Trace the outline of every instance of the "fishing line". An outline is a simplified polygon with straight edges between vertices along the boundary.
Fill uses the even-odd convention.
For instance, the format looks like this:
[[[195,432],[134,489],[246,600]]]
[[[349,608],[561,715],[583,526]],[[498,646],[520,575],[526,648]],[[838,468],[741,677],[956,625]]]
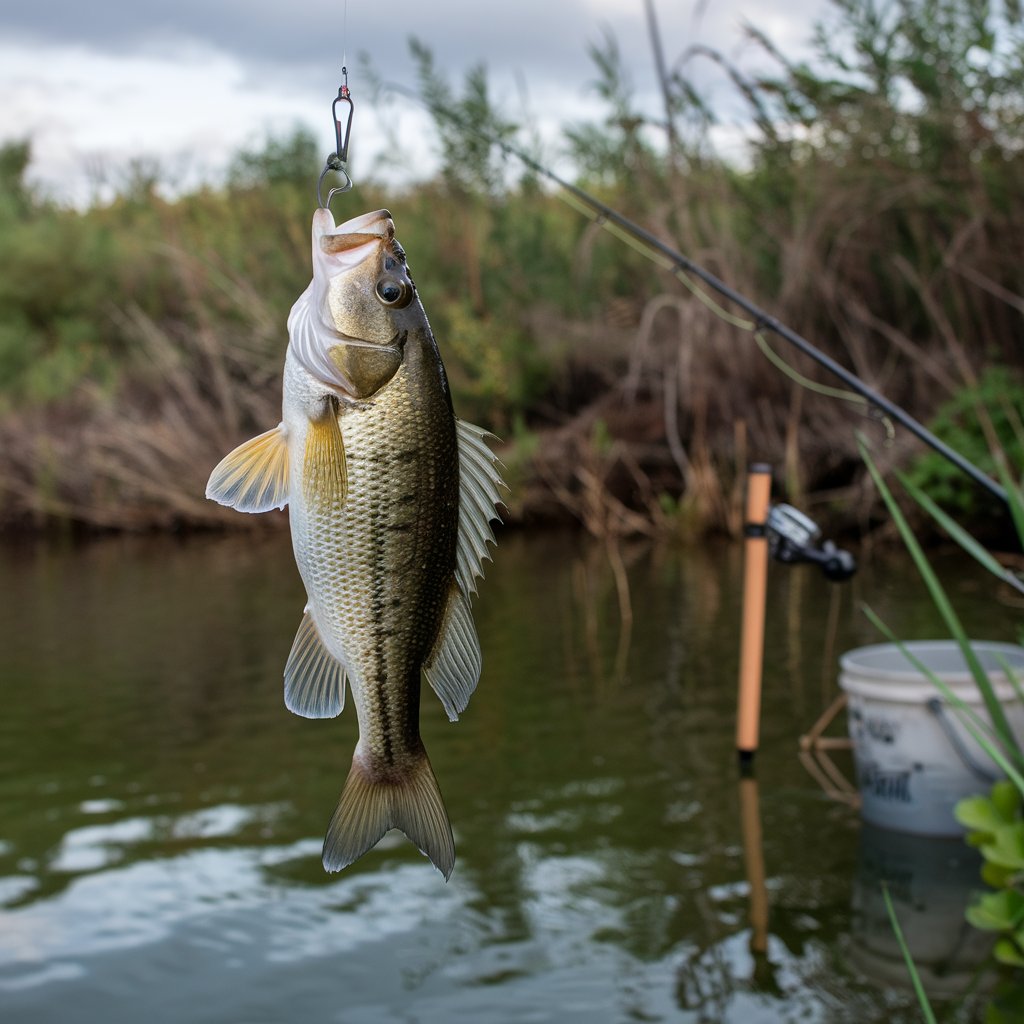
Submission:
[[[342,38],[342,67],[347,69],[347,22],[348,0],[344,0],[343,11]]]
[[[860,405],[866,414],[876,410],[864,396],[850,390],[835,388],[814,381],[802,374],[771,347],[761,326],[754,321],[735,316],[718,303],[703,289],[690,279],[689,275],[670,259],[662,255],[563,190],[557,194],[572,208],[662,268],[667,270],[688,289],[693,296],[723,321],[741,330],[752,333],[760,351],[773,366],[800,387],[823,396]],[[887,442],[891,442],[896,434],[890,417],[880,413],[886,432]]]
[[[757,324],[753,321],[738,317],[726,310],[689,278],[677,262],[660,253],[616,224],[611,222],[596,210],[563,190],[557,195],[571,207],[657,265],[673,274],[693,295],[722,320],[744,331],[753,332],[757,329]]]
[[[671,273],[714,312],[738,328],[757,334],[770,331],[813,360],[844,383],[856,397],[907,429],[920,440],[1005,504],[1010,504],[1007,492],[969,460],[937,437],[904,409],[872,389],[862,380],[797,333],[720,279],[583,189],[565,180],[532,157],[508,143],[466,122],[453,112],[396,83],[381,83],[380,90],[399,94],[419,103],[435,115],[448,119],[462,130],[474,135],[522,163],[529,169],[559,187],[562,198],[605,230]],[[730,313],[694,284],[690,277],[696,278],[751,317],[750,322]],[[789,367],[778,353],[772,353],[779,362]],[[887,424],[887,432],[892,434],[891,424]]]
[[[763,331],[755,330],[754,337],[760,350],[767,360],[797,384],[806,389],[825,396],[868,406],[867,399],[860,395],[850,391],[834,388],[814,381],[804,376],[772,349]]]

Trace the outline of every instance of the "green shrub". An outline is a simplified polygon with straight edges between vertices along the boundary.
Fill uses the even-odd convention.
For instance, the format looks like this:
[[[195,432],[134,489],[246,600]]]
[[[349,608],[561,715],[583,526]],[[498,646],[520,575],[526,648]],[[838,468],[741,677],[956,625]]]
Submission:
[[[990,441],[995,439],[1011,467],[1024,467],[1024,375],[1007,367],[992,366],[982,370],[976,387],[968,387],[942,405],[929,427],[939,438],[990,475],[998,475]],[[907,474],[909,480],[927,493],[939,504],[969,516],[982,512],[985,499],[979,490],[968,483],[960,471],[937,453],[929,451],[916,460]],[[996,437],[990,439],[981,425],[986,417]]]

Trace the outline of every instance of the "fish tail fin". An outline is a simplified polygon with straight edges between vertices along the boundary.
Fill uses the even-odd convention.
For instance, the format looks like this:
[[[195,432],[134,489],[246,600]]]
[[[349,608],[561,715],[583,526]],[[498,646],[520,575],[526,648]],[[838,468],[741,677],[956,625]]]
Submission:
[[[375,772],[357,750],[337,807],[329,825],[323,848],[323,864],[327,871],[340,871],[374,847],[390,828],[399,828],[448,880],[454,867],[455,853],[453,835],[444,802],[425,751],[421,747],[420,757],[404,772]]]

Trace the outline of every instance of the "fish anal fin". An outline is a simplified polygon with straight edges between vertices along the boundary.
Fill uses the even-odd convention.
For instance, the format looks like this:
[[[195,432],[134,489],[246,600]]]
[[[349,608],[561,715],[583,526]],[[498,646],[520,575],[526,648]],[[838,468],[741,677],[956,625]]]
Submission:
[[[498,507],[501,503],[500,489],[507,488],[499,473],[497,458],[488,446],[487,440],[493,436],[483,429],[463,421],[456,420],[460,470],[460,498],[456,579],[467,598],[476,592],[476,578],[483,576],[483,561],[489,558],[487,545],[495,542],[491,521],[500,521]]]
[[[289,467],[286,431],[282,423],[278,426],[243,443],[222,459],[211,473],[206,490],[206,497],[243,512],[256,513],[285,508],[289,498]]]
[[[424,664],[424,673],[429,683],[441,700],[449,720],[455,721],[460,713],[465,710],[478,682],[482,664],[482,659],[469,601],[458,584],[452,581],[442,624],[433,649]]]
[[[292,646],[284,671],[284,696],[286,707],[295,714],[309,718],[332,718],[340,714],[344,707],[346,679],[344,666],[328,651],[318,632],[311,612],[307,609],[304,614]]]
[[[401,829],[448,881],[453,870],[455,857],[454,841],[446,809],[426,753],[422,751],[400,770],[375,771],[357,748],[338,805],[327,830],[322,857],[325,870],[339,872],[374,847],[390,828]]]

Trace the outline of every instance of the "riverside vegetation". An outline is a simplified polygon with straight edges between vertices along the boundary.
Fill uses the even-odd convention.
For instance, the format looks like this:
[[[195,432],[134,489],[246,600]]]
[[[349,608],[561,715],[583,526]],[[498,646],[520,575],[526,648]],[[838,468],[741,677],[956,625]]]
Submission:
[[[775,60],[775,73],[753,76],[699,45],[660,66],[665,108],[655,122],[638,112],[613,38],[591,50],[606,119],[564,128],[580,184],[755,300],[986,467],[989,445],[973,414],[980,403],[1012,465],[1024,464],[1024,276],[1024,40],[1019,5],[963,0],[911,0],[890,4],[835,0],[809,65],[791,63],[754,29],[746,30]],[[348,214],[385,206],[395,213],[463,415],[503,436],[513,520],[573,519],[603,536],[738,530],[744,466],[752,458],[779,467],[787,497],[837,525],[862,526],[883,517],[857,452],[857,427],[885,440],[885,425],[865,424],[865,408],[806,388],[761,356],[753,336],[731,327],[673,277],[606,235],[474,133],[479,129],[530,149],[524,132],[492,103],[483,67],[455,89],[437,72],[428,49],[413,43],[422,95],[459,116],[435,121],[442,168],[436,179],[385,192],[357,168],[358,187],[343,199]],[[0,525],[129,529],[258,526],[256,518],[232,516],[203,497],[205,478],[221,453],[279,417],[286,311],[308,278],[308,218],[321,149],[307,131],[237,155],[225,181],[166,199],[158,169],[138,162],[114,198],[69,210],[38,194],[26,182],[30,143],[8,143],[0,158]],[[901,433],[875,456],[978,522],[990,511],[985,498]],[[715,63],[750,107],[747,155],[741,166],[714,148],[716,114],[692,83],[699,62]],[[826,383],[820,369],[774,344],[800,375]]]

